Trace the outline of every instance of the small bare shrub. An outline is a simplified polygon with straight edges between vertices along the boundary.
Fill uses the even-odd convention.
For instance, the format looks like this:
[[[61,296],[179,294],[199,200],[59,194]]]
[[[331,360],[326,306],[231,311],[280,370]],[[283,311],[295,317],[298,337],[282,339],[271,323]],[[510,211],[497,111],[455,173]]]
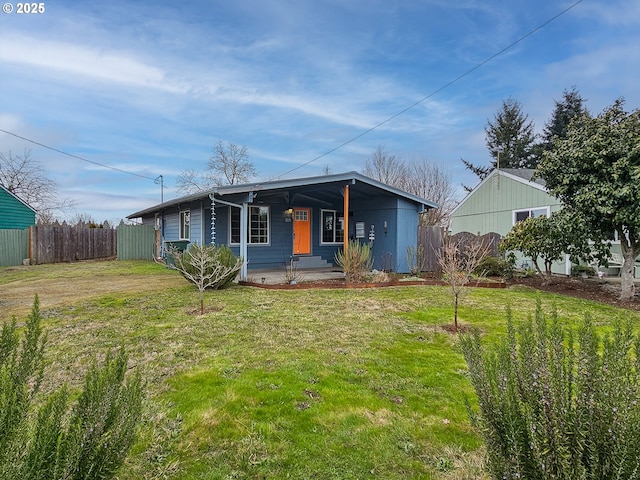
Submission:
[[[243,264],[243,259],[235,256],[229,247],[212,245],[202,245],[192,244],[187,251],[182,252],[174,248],[168,249],[167,253],[173,257],[175,265],[173,268],[177,269],[187,280],[196,285],[200,293],[200,313],[204,315],[204,292],[207,288],[214,289],[220,289],[229,286],[234,280]]]
[[[423,270],[426,261],[424,245],[420,244],[416,246],[411,245],[407,246],[407,263],[410,273],[415,276],[419,276]]]
[[[450,286],[454,302],[454,331],[458,332],[458,310],[459,302],[462,297],[467,291],[467,285],[471,280],[473,273],[481,261],[488,253],[490,247],[480,242],[475,242],[464,245],[458,242],[454,242],[449,238],[445,238],[444,244],[442,250],[437,253],[438,263],[442,270],[442,277]]]

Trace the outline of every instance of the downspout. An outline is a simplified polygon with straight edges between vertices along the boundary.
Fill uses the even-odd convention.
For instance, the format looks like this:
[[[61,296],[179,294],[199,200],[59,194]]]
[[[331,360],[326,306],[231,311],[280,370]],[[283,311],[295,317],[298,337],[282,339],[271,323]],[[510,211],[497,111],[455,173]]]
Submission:
[[[247,280],[247,276],[248,240],[248,202],[243,202],[241,210],[240,227],[240,254],[244,261],[243,261],[240,274],[241,280]]]
[[[216,202],[225,205],[240,209],[240,255],[243,259],[243,263],[240,272],[240,276],[241,280],[247,280],[247,259],[248,252],[247,248],[248,240],[248,203],[238,204],[233,203],[221,200],[220,199],[214,200],[214,194],[209,194],[212,204],[212,243],[215,243],[215,208],[214,206]]]
[[[201,201],[201,245],[204,246],[205,244],[205,232],[204,234],[205,228],[205,212],[204,203],[202,199]]]
[[[349,226],[348,222],[349,212],[349,186],[348,184],[344,186],[344,201],[343,205],[344,211],[344,221],[343,250],[346,254],[348,248],[349,236]]]

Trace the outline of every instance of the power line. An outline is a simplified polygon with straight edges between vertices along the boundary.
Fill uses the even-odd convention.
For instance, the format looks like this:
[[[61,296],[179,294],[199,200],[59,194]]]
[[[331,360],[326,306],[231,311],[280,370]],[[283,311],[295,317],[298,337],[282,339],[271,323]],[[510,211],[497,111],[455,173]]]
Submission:
[[[0,132],[8,134],[31,143],[45,148],[67,156],[87,162],[104,168],[116,171],[130,175],[142,178],[155,181],[157,177],[156,178],[150,177],[107,165],[91,160],[57,149],[41,143],[16,134],[5,130],[0,128]]]
[[[445,84],[439,88],[377,124],[316,157],[274,178],[278,179],[287,175],[324,157],[336,151],[368,134],[410,110],[456,83],[509,50],[548,25],[584,1],[578,0],[577,1],[510,44]]]

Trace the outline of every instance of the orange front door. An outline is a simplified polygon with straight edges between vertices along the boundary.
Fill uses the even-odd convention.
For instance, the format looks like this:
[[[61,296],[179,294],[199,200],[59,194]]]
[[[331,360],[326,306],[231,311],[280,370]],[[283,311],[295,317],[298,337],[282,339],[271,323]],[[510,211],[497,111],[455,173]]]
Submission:
[[[311,210],[307,208],[295,208],[293,214],[293,232],[294,236],[293,241],[293,251],[294,255],[302,255],[311,253]]]

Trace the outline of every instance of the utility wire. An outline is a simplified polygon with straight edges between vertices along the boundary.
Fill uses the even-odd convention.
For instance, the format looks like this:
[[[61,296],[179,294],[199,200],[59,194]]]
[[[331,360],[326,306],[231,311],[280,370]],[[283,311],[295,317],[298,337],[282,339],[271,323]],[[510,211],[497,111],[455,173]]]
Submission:
[[[584,0],[578,0],[546,21],[513,42],[460,75],[429,94],[375,125],[316,157],[274,178],[278,179],[287,175],[324,157],[338,150],[368,134],[410,110],[456,83],[509,50],[537,32],[575,7]]]
[[[116,171],[138,177],[146,179],[155,181],[158,177],[154,178],[107,165],[94,161],[72,154],[66,152],[49,146],[33,140],[24,137],[0,128],[0,132],[8,134],[31,143],[45,148],[67,156],[87,162],[104,168]]]

